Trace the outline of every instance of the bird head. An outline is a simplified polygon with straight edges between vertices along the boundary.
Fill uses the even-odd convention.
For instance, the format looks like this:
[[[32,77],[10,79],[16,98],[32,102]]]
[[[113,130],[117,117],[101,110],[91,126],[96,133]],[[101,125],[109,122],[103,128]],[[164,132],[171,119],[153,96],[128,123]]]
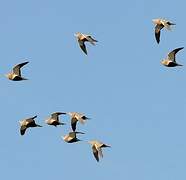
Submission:
[[[10,73],[6,74],[5,73],[5,77],[6,77],[11,80],[12,78],[12,74]]]
[[[22,121],[21,120],[19,121],[20,125],[22,125]]]
[[[167,62],[164,58],[160,63],[165,66],[167,65]]]
[[[151,21],[155,24],[156,24],[160,23],[160,19],[154,19]]]
[[[94,142],[92,141],[88,141],[89,144],[94,145]]]
[[[77,37],[82,33],[78,32],[73,35],[76,37]]]
[[[45,123],[48,124],[49,122],[49,118],[45,120]]]

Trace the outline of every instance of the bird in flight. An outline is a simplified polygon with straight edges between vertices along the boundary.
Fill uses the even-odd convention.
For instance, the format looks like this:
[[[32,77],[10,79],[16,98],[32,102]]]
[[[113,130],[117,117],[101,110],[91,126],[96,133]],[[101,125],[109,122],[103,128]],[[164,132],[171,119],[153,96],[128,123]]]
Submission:
[[[171,30],[171,26],[173,25],[177,25],[173,23],[164,19],[154,19],[152,20],[155,25],[156,25],[155,28],[155,37],[158,44],[159,44],[160,40],[161,29],[165,28],[164,27],[168,30]]]
[[[76,132],[72,131],[74,132],[70,132],[66,135],[62,137],[64,141],[68,143],[72,143],[76,142],[81,141],[81,140],[77,138],[76,134],[85,134],[82,132]]]
[[[75,35],[79,44],[79,45],[83,52],[87,55],[87,51],[86,47],[85,42],[89,42],[93,45],[95,45],[96,42],[99,42],[90,36],[92,35],[81,34],[83,33],[78,32],[76,33],[75,34]]]
[[[88,143],[92,145],[92,148],[93,154],[96,160],[99,162],[99,157],[103,158],[102,148],[107,147],[112,147],[108,145],[101,142],[97,140],[93,140],[88,142]]]
[[[29,61],[18,64],[14,66],[12,72],[11,72],[7,74],[6,73],[6,77],[10,80],[15,81],[27,80],[27,79],[21,76],[21,68],[28,63],[30,62],[27,62]]]
[[[52,113],[50,118],[45,120],[46,124],[55,126],[56,127],[59,125],[65,125],[65,123],[60,122],[59,119],[59,115],[65,114],[67,113],[59,112],[56,112]]]
[[[78,121],[82,124],[83,124],[87,121],[85,120],[91,119],[89,118],[83,114],[82,113],[74,112],[69,112],[67,113],[71,118],[71,126],[73,131],[76,131],[76,126]]]
[[[182,65],[177,63],[176,60],[176,53],[184,48],[185,47],[180,47],[182,48],[177,48],[172,51],[169,53],[168,52],[167,58],[161,61],[161,64],[165,65],[163,66],[171,67],[180,66],[184,66]]]
[[[33,116],[35,117],[28,118],[21,121],[19,121],[21,126],[20,129],[20,134],[23,135],[24,135],[27,128],[34,127],[43,127],[35,123],[35,120],[34,119],[38,116]]]

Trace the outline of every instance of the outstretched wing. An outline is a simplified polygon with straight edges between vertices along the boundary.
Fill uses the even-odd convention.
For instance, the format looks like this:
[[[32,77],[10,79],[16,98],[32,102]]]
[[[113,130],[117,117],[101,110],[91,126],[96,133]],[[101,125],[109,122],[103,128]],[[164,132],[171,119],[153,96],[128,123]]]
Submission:
[[[24,135],[27,128],[26,126],[21,126],[20,130],[20,134],[23,135]]]
[[[21,67],[22,67],[28,63],[29,63],[28,60],[27,62],[21,63],[13,67],[13,73],[14,73],[19,76],[21,76],[21,69],[20,71]]]
[[[99,146],[98,151],[99,156],[103,158],[103,155],[101,147],[100,148]]]
[[[95,146],[93,144],[92,148],[93,154],[96,160],[99,162],[99,157],[98,152]]]
[[[84,42],[80,40],[78,40],[79,45],[83,52],[87,55],[87,52],[86,47]]]
[[[76,118],[72,118],[71,121],[71,126],[73,131],[77,130],[76,129],[77,119]]]
[[[175,56],[177,52],[184,48],[185,47],[180,47],[182,48],[177,48],[172,51],[168,54],[168,59],[174,62],[176,62],[176,60]]]
[[[95,42],[99,42],[98,41],[94,39],[89,35],[87,35],[86,38],[92,45],[95,45]]]
[[[158,23],[155,27],[155,37],[158,44],[159,44],[160,40],[161,29],[165,26],[162,24],[159,25]]]

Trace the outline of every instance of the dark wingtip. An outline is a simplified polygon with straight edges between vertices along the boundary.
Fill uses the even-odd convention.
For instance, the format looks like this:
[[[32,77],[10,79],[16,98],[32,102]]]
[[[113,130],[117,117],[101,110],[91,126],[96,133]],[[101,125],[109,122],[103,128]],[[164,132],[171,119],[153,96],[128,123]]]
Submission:
[[[33,119],[37,118],[37,114],[36,116],[32,117],[32,119]]]
[[[81,118],[84,120],[90,120],[91,118],[84,116]]]
[[[60,115],[64,114],[68,114],[67,113],[63,112],[56,112]]]

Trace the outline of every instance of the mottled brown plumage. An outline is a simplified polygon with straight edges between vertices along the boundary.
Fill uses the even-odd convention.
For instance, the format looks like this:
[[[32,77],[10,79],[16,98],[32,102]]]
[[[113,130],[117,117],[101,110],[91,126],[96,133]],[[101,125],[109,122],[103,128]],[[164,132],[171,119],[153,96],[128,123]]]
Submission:
[[[92,148],[93,154],[95,158],[99,163],[99,157],[103,158],[103,156],[102,149],[100,148],[108,147],[112,147],[110,146],[105,144],[97,140],[93,140],[88,142],[92,145]]]
[[[168,54],[166,59],[162,60],[161,63],[162,64],[167,67],[184,66],[182,65],[177,63],[176,61],[176,57],[175,57],[177,52],[183,49],[185,47],[180,47],[182,48],[177,48],[172,51]]]
[[[171,25],[175,25],[175,24],[171,22],[164,19],[154,19],[152,20],[155,25],[156,25],[155,28],[155,37],[158,44],[159,44],[160,40],[161,29],[165,28],[164,27],[168,30],[171,30]]]
[[[52,113],[50,118],[44,121],[49,125],[52,125],[56,127],[59,125],[65,125],[65,123],[60,122],[59,119],[59,115],[66,114],[66,113],[59,112],[56,112]]]
[[[81,141],[81,140],[77,138],[76,134],[85,134],[82,132],[76,132],[72,131],[74,132],[70,132],[66,135],[62,137],[64,141],[68,143],[72,143],[76,142]]]
[[[78,31],[75,35],[77,39],[79,45],[83,52],[87,55],[87,51],[86,47],[85,42],[89,42],[93,45],[95,45],[95,42],[99,42],[93,38],[89,35],[83,34],[79,32]]]
[[[29,63],[28,60],[27,62],[21,63],[14,66],[12,72],[11,72],[7,74],[6,73],[6,77],[10,80],[15,81],[27,80],[27,79],[21,76],[21,68],[28,63]]]
[[[43,127],[35,123],[35,120],[34,119],[38,116],[33,116],[35,117],[28,118],[18,122],[20,122],[20,127],[21,125],[20,130],[20,134],[23,135],[24,135],[27,128],[34,127]]]
[[[85,120],[91,119],[89,118],[83,114],[82,113],[74,112],[69,112],[66,114],[70,115],[71,119],[71,126],[73,131],[77,130],[76,129],[76,126],[78,121],[82,124],[83,124],[87,121]]]

